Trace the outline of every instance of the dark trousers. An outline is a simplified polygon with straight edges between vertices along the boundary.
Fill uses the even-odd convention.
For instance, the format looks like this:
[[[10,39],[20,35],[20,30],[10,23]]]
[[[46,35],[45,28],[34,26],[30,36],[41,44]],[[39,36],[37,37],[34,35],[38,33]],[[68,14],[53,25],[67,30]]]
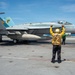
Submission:
[[[65,44],[65,39],[66,41],[65,37],[63,40],[62,38],[62,44],[66,45]]]
[[[52,56],[52,60],[55,60],[56,56],[56,52],[57,54],[57,59],[60,60],[61,60],[61,45],[53,45]]]

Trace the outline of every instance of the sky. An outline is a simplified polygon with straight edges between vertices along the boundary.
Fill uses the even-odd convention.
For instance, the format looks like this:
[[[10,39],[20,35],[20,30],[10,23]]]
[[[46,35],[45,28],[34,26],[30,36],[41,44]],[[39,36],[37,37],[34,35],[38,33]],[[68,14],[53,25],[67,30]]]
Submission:
[[[6,13],[1,15],[0,13],[0,17],[4,18],[9,17],[13,18],[12,19],[15,23],[16,24],[30,23],[37,22],[46,22],[57,21],[62,20],[70,22],[74,24],[75,24],[75,0],[0,0],[0,12],[4,12]]]

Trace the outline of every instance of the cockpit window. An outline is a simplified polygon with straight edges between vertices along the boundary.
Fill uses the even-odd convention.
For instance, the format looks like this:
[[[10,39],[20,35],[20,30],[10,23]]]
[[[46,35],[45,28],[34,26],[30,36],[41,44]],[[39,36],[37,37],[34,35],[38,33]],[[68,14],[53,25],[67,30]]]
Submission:
[[[63,22],[62,21],[58,21],[58,24],[63,24]]]
[[[72,23],[66,22],[63,24],[68,25],[72,25]]]
[[[58,21],[58,24],[70,25],[71,25],[73,24],[66,21]]]

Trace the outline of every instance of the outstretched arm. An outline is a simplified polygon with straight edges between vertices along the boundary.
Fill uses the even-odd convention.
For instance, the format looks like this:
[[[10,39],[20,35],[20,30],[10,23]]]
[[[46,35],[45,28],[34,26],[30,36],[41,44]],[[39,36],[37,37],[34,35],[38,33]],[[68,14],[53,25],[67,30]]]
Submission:
[[[61,36],[64,35],[65,31],[65,29],[63,25],[62,24],[62,29]]]
[[[50,33],[53,37],[54,34],[52,28],[52,24],[50,27]]]

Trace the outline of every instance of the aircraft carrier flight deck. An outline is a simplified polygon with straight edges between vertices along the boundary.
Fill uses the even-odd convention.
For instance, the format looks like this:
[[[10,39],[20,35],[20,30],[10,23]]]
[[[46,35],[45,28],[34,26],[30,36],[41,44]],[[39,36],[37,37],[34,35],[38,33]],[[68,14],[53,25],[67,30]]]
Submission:
[[[26,44],[27,43],[22,42],[15,44],[13,43],[11,39],[4,37],[3,40],[5,41],[1,42],[0,43],[0,75],[75,75],[75,37],[67,38],[66,43],[66,45],[62,45],[62,53],[61,51],[62,62],[60,64],[56,62],[55,63],[51,63],[52,51],[52,45],[50,40],[46,41],[31,42]]]

